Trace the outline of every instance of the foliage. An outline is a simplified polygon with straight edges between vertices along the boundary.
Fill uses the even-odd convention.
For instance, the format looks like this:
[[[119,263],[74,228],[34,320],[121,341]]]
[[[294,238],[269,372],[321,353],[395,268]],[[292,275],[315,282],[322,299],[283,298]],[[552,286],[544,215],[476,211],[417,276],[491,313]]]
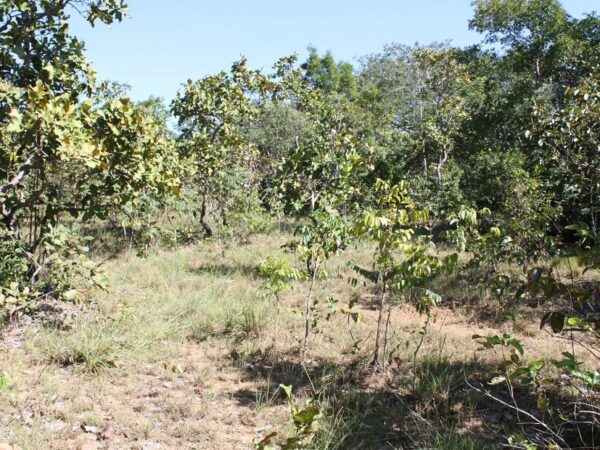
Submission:
[[[296,147],[298,140],[303,141],[311,131],[309,123],[306,119],[305,114],[286,102],[278,102],[266,101],[261,106],[256,116],[244,124],[245,138],[256,147],[257,155],[253,165],[253,170],[259,179],[259,192],[261,203],[273,213],[277,214],[279,218],[283,217],[282,205],[280,200],[277,196],[277,168],[281,161],[289,157]]]
[[[581,437],[581,443],[587,442],[584,436],[598,426],[598,410],[594,403],[600,388],[600,375],[590,362],[599,360],[595,348],[600,337],[596,301],[598,282],[578,281],[571,265],[576,262],[584,265],[586,271],[598,269],[597,249],[593,240],[578,252],[563,257],[571,267],[571,281],[563,281],[560,272],[560,258],[554,265],[530,267],[514,296],[520,301],[527,300],[550,305],[550,310],[541,317],[540,329],[549,328],[552,334],[558,334],[571,343],[570,351],[562,352],[562,358],[550,358],[531,361],[524,361],[524,347],[521,341],[507,333],[502,336],[473,336],[485,348],[503,348],[504,362],[500,369],[502,373],[491,380],[489,384],[504,384],[517,412],[528,415],[536,424],[537,433],[524,430],[526,438],[537,445],[549,445],[557,441],[566,446],[568,436],[564,428],[575,427]],[[514,393],[516,383],[534,386],[533,392],[537,397],[537,416],[524,412],[526,408]],[[584,243],[587,239],[589,228],[585,226],[578,234]],[[561,395],[569,395],[573,409],[565,404]],[[498,398],[487,392],[488,396],[498,401]],[[581,226],[572,226],[573,230],[580,230]],[[556,309],[562,303],[562,309]],[[563,391],[571,389],[568,394]],[[509,355],[504,351],[508,349]]]
[[[461,132],[462,125],[469,117],[469,110],[465,107],[469,97],[465,94],[471,81],[465,68],[457,59],[456,51],[451,49],[437,51],[429,49],[415,51],[414,56],[418,70],[426,74],[422,89],[417,97],[429,111],[422,112],[423,118],[418,124],[417,135],[415,141],[415,150],[422,158],[424,171],[428,170],[428,165],[431,160],[435,165],[435,170],[438,182],[442,184],[442,170],[456,146],[457,135]]]
[[[260,263],[258,272],[260,276],[266,280],[261,287],[261,295],[267,297],[274,297],[279,304],[279,295],[292,289],[293,287],[290,281],[297,280],[303,278],[303,274],[297,269],[291,266],[287,259],[270,256]]]
[[[598,228],[598,204],[600,184],[600,170],[597,154],[600,132],[600,78],[597,73],[584,78],[577,86],[567,89],[566,94],[567,103],[563,109],[555,113],[546,113],[541,108],[536,111],[538,122],[528,134],[538,146],[534,154],[540,175],[545,181],[546,189],[553,194],[553,200],[562,209],[563,217],[572,223],[579,222],[587,223],[593,232]]]
[[[23,1],[3,0],[0,4],[0,31],[2,44],[0,48],[0,77],[3,82],[21,88],[34,85],[39,81],[49,86],[50,90],[57,94],[65,93],[73,100],[83,93],[94,91],[94,72],[83,56],[83,44],[69,33],[68,19],[71,12],[77,12],[93,26],[97,23],[111,24],[124,18],[126,3],[121,0],[62,0],[55,2],[36,0]]]
[[[420,207],[429,211],[428,223],[430,228],[434,228],[442,226],[440,218],[448,217],[453,212],[458,210],[465,202],[465,194],[461,184],[464,177],[462,170],[454,161],[448,161],[440,171],[441,181],[437,177],[435,170],[428,170],[423,174],[416,175],[411,179],[411,183],[409,187],[411,197]]]
[[[178,121],[180,130],[179,143],[183,158],[188,162],[191,177],[189,181],[199,192],[200,198],[196,207],[201,225],[209,238],[214,233],[206,218],[208,209],[214,201],[217,205],[222,222],[227,225],[227,209],[224,204],[234,191],[240,195],[252,189],[252,179],[243,181],[237,186],[231,183],[231,174],[250,165],[255,153],[253,148],[246,142],[242,128],[243,122],[257,115],[257,107],[249,96],[264,94],[270,85],[266,77],[249,69],[243,59],[234,63],[229,74],[224,72],[206,77],[195,82],[189,81],[173,101],[171,109]]]
[[[415,227],[423,224],[427,218],[427,212],[417,209],[407,194],[407,186],[405,182],[392,186],[388,182],[378,179],[374,188],[378,195],[372,208],[365,210],[352,226],[352,233],[358,240],[372,240],[376,246],[372,270],[365,269],[355,264],[352,267],[359,275],[376,285],[380,285],[377,332],[375,340],[374,363],[387,362],[387,334],[393,300],[410,292],[417,299],[416,306],[418,310],[427,313],[436,304],[438,297],[423,286],[425,282],[441,272],[445,263],[440,258],[428,254],[434,245],[425,237],[415,237]],[[384,332],[383,319],[386,306],[388,316]],[[445,262],[450,262],[455,258],[451,255]]]
[[[357,149],[358,143],[346,118],[325,100],[322,93],[306,84],[298,71],[289,70],[285,67],[279,67],[277,75],[282,78],[276,95],[282,100],[289,99],[302,112],[312,132],[306,135],[302,141],[297,137],[294,150],[282,160],[278,169],[278,192],[288,212],[298,215],[316,212],[321,204],[333,206],[341,205],[349,199],[356,189],[352,183],[363,162],[360,154]]]
[[[292,394],[292,386],[288,386],[281,384],[280,389],[284,391],[288,403],[295,430],[294,436],[288,438],[285,443],[280,446],[281,450],[305,449],[310,448],[311,443],[315,435],[319,430],[319,421],[322,416],[319,406],[313,401],[309,400],[304,407],[300,406],[295,400]],[[269,445],[277,433],[273,432],[254,444],[256,450],[268,450],[274,448]]]
[[[571,42],[568,30],[570,25],[569,16],[557,0],[478,0],[474,2],[475,8],[474,18],[470,21],[470,27],[475,30],[486,34],[486,42],[493,43],[500,43],[508,49],[510,58],[513,62],[515,68],[530,74],[530,78],[534,80],[537,86],[553,75],[553,69],[565,62]]]
[[[305,73],[305,80],[314,87],[327,94],[340,93],[351,98],[357,94],[358,83],[351,64],[344,62],[335,62],[334,58],[331,52],[327,52],[321,57],[316,48],[310,47],[307,61],[301,66]]]
[[[22,259],[14,265],[7,287],[34,297],[39,293],[70,297],[75,274],[83,265],[73,262],[78,246],[58,237],[58,230],[69,228],[70,217],[87,221],[96,218],[105,218],[111,210],[135,203],[143,192],[159,195],[179,190],[178,164],[171,145],[155,120],[127,99],[104,96],[105,90],[96,86],[93,73],[83,56],[83,47],[69,32],[67,21],[69,8],[76,8],[93,24],[97,21],[109,23],[122,18],[125,4],[118,0],[87,2],[1,2],[0,7],[3,45],[0,71],[3,75],[0,84],[0,176],[3,181],[0,191],[2,238],[4,245],[15,249],[15,256]]]
[[[507,153],[491,152],[483,152],[473,156],[464,176],[470,182],[464,187],[465,197],[475,203],[477,209],[492,212],[494,222],[502,228],[504,235],[511,236],[515,245],[521,249],[523,258],[534,260],[552,251],[546,241],[554,232],[552,225],[558,214],[558,208],[540,179],[526,169],[526,157],[520,152],[512,151]]]
[[[298,66],[295,55],[278,60],[271,75],[250,69],[242,57],[230,70],[185,83],[168,109],[156,97],[136,104],[126,97],[127,86],[98,80],[84,56],[84,44],[69,32],[69,14],[78,13],[92,25],[122,21],[127,7],[122,0],[0,0],[0,315],[4,321],[33,310],[42,298],[82,301],[92,286],[101,287],[97,265],[87,258],[89,243],[104,230],[123,236],[116,246],[134,245],[141,255],[161,241],[172,246],[215,234],[247,242],[249,234],[268,230],[273,214],[281,226],[293,219],[296,237],[289,244],[304,267],[300,271],[287,260],[269,255],[257,270],[264,281],[258,297],[241,305],[237,297],[215,306],[216,311],[199,318],[195,302],[164,313],[177,323],[190,317],[176,332],[199,341],[220,332],[246,337],[259,334],[267,322],[268,298],[275,298],[278,309],[282,294],[292,289],[293,281],[308,279],[301,361],[305,363],[310,335],[340,311],[348,320],[359,321],[355,298],[345,310],[331,293],[314,294],[330,258],[362,240],[375,247],[371,268],[358,261],[350,265],[355,275],[376,288],[378,316],[373,363],[386,365],[394,351],[387,351],[392,308],[407,301],[426,317],[412,355],[413,397],[417,395],[417,359],[441,296],[430,289],[433,282],[459,267],[458,253],[442,257],[433,242],[454,245],[470,273],[469,287],[483,287],[499,299],[505,318],[513,318],[522,307],[540,308],[541,327],[571,344],[570,350],[555,358],[527,360],[524,342],[509,332],[473,338],[485,349],[499,350],[502,358],[488,386],[474,389],[515,412],[520,423],[529,422],[532,429],[508,438],[508,444],[520,448],[573,446],[569,432],[586,445],[599,427],[597,349],[600,330],[598,303],[600,177],[599,40],[600,19],[594,14],[571,18],[557,0],[475,0],[470,28],[484,35],[481,44],[461,49],[448,43],[408,46],[390,44],[381,52],[364,57],[356,67],[310,47],[307,60]],[[64,365],[81,364],[91,373],[116,364],[117,336],[75,336],[51,350],[50,360]],[[321,417],[321,407],[313,402],[301,406],[292,396],[291,387],[283,385],[296,431],[281,448],[311,448]],[[270,433],[255,446],[267,449],[275,435]],[[526,404],[526,393],[534,396],[537,408]],[[175,130],[168,124],[172,113],[177,121]]]
[[[295,58],[279,60],[276,69],[280,81],[276,94],[278,99],[293,102],[304,115],[312,131],[303,140],[297,139],[295,150],[280,162],[277,172],[277,194],[284,206],[285,211],[299,218],[305,218],[296,231],[300,239],[290,244],[305,262],[308,275],[311,281],[306,300],[303,354],[307,353],[313,307],[313,291],[323,263],[331,256],[346,246],[349,236],[344,214],[353,196],[360,192],[354,183],[362,169],[363,160],[357,149],[358,142],[345,118],[326,102],[321,92],[309,86],[293,66]]]

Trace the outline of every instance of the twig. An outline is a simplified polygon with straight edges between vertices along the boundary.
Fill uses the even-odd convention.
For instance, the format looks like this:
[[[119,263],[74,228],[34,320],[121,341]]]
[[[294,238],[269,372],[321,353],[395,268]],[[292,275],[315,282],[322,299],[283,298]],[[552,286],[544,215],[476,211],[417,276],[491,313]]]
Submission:
[[[30,387],[25,398],[19,404],[16,408],[17,408],[21,419],[24,415],[20,405],[28,402],[31,396],[33,388],[38,384],[42,376],[51,363],[49,361],[42,369],[33,383]],[[7,425],[11,424],[18,418],[14,416],[8,421]]]
[[[532,414],[516,406],[506,402],[495,396],[485,389],[476,387],[471,384],[465,376],[465,382],[470,388],[479,393],[503,405],[504,406],[516,411],[517,413],[522,414],[530,418],[537,424],[542,427],[546,430],[553,436],[559,440],[567,448],[569,447],[562,437],[555,432],[549,425],[540,420]]]

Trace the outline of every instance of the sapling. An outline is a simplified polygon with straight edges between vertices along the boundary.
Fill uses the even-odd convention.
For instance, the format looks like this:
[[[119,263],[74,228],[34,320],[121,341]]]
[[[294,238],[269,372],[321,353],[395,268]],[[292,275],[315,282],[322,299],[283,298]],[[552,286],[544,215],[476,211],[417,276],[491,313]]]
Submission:
[[[292,386],[282,385],[278,386],[285,394],[290,410],[290,414],[294,427],[294,435],[290,437],[280,446],[281,450],[296,450],[312,448],[311,444],[320,427],[320,420],[322,417],[322,412],[319,404],[314,400],[310,399],[306,401],[305,405],[301,405],[297,402],[292,393]],[[275,450],[270,444],[276,436],[278,432],[272,432],[259,441],[254,441],[254,448],[257,450]]]
[[[324,264],[332,255],[344,247],[349,237],[347,224],[336,209],[330,207],[313,212],[310,224],[300,227],[298,231],[299,241],[293,244],[300,256],[305,262],[310,282],[306,298],[304,333],[302,345],[303,360],[307,354],[314,307],[314,293],[316,282],[320,275]]]
[[[292,281],[302,279],[305,275],[302,271],[292,266],[287,259],[274,256],[268,256],[260,265],[258,271],[260,276],[266,279],[259,289],[259,295],[264,298],[274,298],[276,305],[276,311],[275,334],[274,342],[278,341],[279,317],[280,306],[281,300],[280,295],[293,289]]]
[[[278,166],[276,191],[285,211],[292,214],[301,223],[296,231],[297,241],[288,245],[296,249],[305,266],[310,281],[306,298],[305,325],[302,347],[303,360],[307,355],[315,287],[325,262],[339,250],[345,247],[350,236],[345,218],[342,212],[346,210],[352,197],[358,193],[356,177],[367,166],[357,148],[358,141],[347,119],[327,101],[322,92],[310,86],[299,71],[293,69],[295,58],[282,59],[275,67],[280,81],[276,96],[278,100],[292,102],[303,115],[310,132],[296,137],[292,151],[283,157]]]
[[[280,300],[280,295],[293,289],[292,281],[301,279],[303,274],[300,270],[290,265],[287,259],[274,256],[270,256],[261,262],[258,271],[260,276],[266,279],[260,288],[260,295],[264,298],[274,298],[279,308]]]
[[[415,227],[427,222],[427,213],[416,208],[407,193],[407,186],[404,181],[392,186],[388,181],[377,179],[375,186],[376,196],[374,200],[374,207],[365,210],[362,216],[358,218],[352,227],[352,234],[358,239],[374,242],[376,246],[372,269],[365,269],[355,264],[350,265],[359,275],[379,287],[378,319],[373,358],[373,364],[385,364],[389,324],[393,305],[391,302],[394,298],[403,297],[408,291],[429,293],[421,286],[428,280],[440,272],[451,259],[443,260],[429,254],[434,247],[429,237],[414,238]],[[384,326],[384,316],[387,308],[387,319]]]

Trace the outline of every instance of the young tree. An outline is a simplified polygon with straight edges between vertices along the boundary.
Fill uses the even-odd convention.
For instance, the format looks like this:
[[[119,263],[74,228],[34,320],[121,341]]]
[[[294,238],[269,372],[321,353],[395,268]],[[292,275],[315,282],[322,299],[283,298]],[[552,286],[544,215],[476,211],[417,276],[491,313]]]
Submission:
[[[172,105],[172,112],[177,117],[180,130],[179,140],[183,157],[189,160],[192,175],[191,182],[200,194],[198,213],[201,226],[209,237],[213,235],[213,230],[207,220],[208,209],[212,203],[232,194],[227,189],[227,170],[247,166],[254,156],[254,149],[247,141],[242,128],[244,121],[255,118],[258,112],[257,104],[252,96],[263,96],[269,88],[269,80],[258,72],[252,71],[247,67],[245,59],[233,64],[229,74],[224,72],[204,78],[195,82],[189,81],[177,95]],[[225,220],[225,210],[221,207],[221,218]]]
[[[364,163],[357,149],[358,143],[343,116],[324,99],[322,92],[309,86],[297,70],[293,70],[294,58],[280,60],[276,66],[277,75],[281,80],[275,92],[277,100],[289,102],[304,114],[311,130],[307,135],[296,138],[295,149],[280,162],[278,170],[278,194],[288,212],[303,221],[297,230],[300,239],[293,244],[305,262],[310,284],[306,299],[305,328],[302,347],[303,357],[307,355],[313,305],[313,292],[323,263],[336,252],[346,246],[349,237],[344,213],[352,197],[359,189],[355,183],[357,174],[363,170]]]
[[[359,240],[370,240],[376,245],[372,269],[366,269],[356,264],[351,265],[358,274],[379,287],[378,319],[373,360],[373,364],[386,363],[387,355],[388,329],[392,307],[391,301],[412,291],[418,300],[416,306],[419,311],[426,312],[436,303],[438,296],[423,287],[425,282],[440,272],[444,267],[444,263],[451,263],[453,256],[444,261],[427,253],[434,247],[428,238],[415,238],[415,228],[424,225],[427,220],[427,212],[418,209],[408,195],[406,181],[392,186],[389,182],[378,179],[375,186],[376,197],[373,205],[364,211],[352,225],[352,234]],[[383,319],[387,308],[387,317],[385,328]]]

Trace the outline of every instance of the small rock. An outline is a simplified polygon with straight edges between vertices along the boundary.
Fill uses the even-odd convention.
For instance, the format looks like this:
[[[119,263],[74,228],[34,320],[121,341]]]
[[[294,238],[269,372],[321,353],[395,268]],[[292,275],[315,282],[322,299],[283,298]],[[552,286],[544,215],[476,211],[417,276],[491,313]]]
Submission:
[[[82,424],[81,427],[81,429],[87,433],[96,434],[97,432],[97,427],[95,426],[88,425]]]

